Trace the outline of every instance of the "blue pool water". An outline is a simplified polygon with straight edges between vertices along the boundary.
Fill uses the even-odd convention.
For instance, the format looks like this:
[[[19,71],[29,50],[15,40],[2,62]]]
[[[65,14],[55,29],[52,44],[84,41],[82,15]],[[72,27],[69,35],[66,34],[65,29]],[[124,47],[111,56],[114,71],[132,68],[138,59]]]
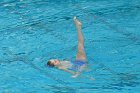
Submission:
[[[1,0],[0,3],[0,93],[139,93],[140,91],[140,0]],[[77,46],[77,35],[75,27],[73,23],[73,16],[76,16],[82,21],[83,25],[83,31],[85,39],[85,44],[86,52],[89,62],[89,70],[83,73],[83,76],[75,79],[71,78],[70,74],[52,68],[48,68],[43,65],[51,58],[68,59],[74,59],[75,57]],[[87,78],[87,76],[96,78],[94,81]]]

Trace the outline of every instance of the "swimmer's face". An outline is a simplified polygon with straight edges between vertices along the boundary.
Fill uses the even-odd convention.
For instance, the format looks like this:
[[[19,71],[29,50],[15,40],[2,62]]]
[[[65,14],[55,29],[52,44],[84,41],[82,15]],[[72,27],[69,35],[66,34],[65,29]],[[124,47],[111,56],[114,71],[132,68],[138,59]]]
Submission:
[[[48,65],[51,66],[56,66],[60,64],[60,61],[57,59],[52,59],[48,61]]]

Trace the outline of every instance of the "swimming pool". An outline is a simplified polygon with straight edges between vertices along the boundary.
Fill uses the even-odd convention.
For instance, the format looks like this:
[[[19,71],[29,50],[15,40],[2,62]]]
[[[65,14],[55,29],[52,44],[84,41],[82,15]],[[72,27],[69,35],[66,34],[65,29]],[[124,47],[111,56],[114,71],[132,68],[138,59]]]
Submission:
[[[140,38],[140,27],[140,0],[74,0],[1,0],[0,3],[0,58],[0,93],[104,93],[140,93]],[[85,42],[86,52],[88,57],[90,70],[82,74],[93,77],[97,80],[92,81],[84,77],[80,77],[75,79],[71,78],[69,74],[51,68],[47,68],[43,65],[51,58],[68,59],[73,59],[75,58],[77,42],[77,34],[75,31],[75,27],[73,23],[73,16],[76,16],[82,21],[83,25],[83,31],[85,38]]]

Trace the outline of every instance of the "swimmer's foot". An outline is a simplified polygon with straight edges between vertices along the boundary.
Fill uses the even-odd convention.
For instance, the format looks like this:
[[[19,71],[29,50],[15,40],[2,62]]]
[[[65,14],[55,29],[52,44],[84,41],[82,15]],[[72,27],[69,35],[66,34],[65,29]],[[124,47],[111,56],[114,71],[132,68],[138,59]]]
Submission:
[[[82,26],[82,24],[76,17],[75,15],[73,19],[76,26],[78,28]]]

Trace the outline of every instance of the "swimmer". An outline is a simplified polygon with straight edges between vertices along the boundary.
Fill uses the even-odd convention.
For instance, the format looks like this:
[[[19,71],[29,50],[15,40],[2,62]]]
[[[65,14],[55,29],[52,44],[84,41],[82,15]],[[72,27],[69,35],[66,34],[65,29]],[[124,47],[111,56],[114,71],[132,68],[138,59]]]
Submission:
[[[54,67],[56,68],[70,73],[74,75],[71,77],[75,77],[79,76],[82,71],[84,71],[87,66],[88,62],[87,64],[87,59],[84,47],[84,38],[81,30],[82,28],[82,24],[76,17],[76,15],[73,19],[77,30],[78,38],[78,48],[75,61],[68,61],[56,59],[52,59],[48,61],[47,66]]]

